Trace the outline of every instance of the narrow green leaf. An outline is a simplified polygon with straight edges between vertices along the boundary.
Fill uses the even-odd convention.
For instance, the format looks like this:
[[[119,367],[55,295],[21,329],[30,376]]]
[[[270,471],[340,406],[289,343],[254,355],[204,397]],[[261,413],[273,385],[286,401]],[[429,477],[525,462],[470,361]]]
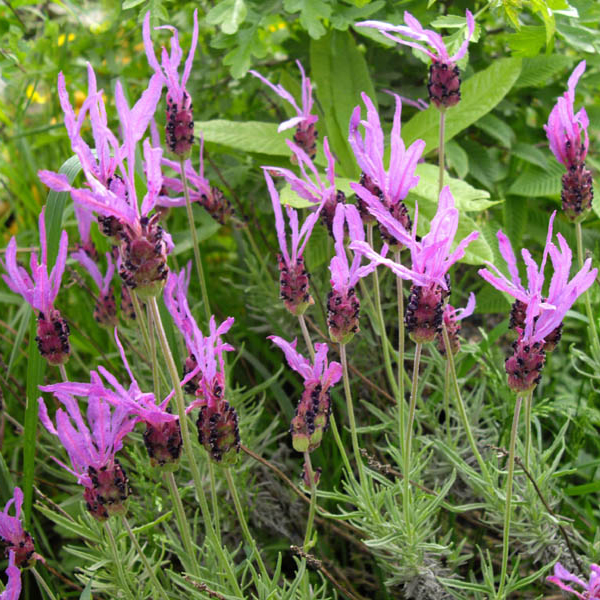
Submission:
[[[492,65],[464,82],[462,86],[462,98],[459,104],[447,111],[445,139],[447,141],[488,113],[501,101],[513,86],[521,71],[521,58],[507,58],[493,61]],[[426,152],[430,152],[438,148],[439,142],[439,112],[432,104],[427,110],[419,112],[403,126],[402,135],[407,147],[417,139],[423,139],[426,143]]]
[[[341,166],[340,173],[346,177],[358,178],[359,170],[348,142],[349,121],[353,110],[361,101],[360,92],[365,92],[375,101],[375,93],[364,56],[358,49],[351,34],[347,31],[333,30],[318,40],[312,40],[310,46],[311,77],[317,88],[318,98],[323,110],[327,136],[333,152],[339,160]]]
[[[22,303],[18,311],[16,318],[20,320],[18,329],[17,330],[17,334],[14,340],[7,369],[7,376],[10,375],[14,361],[20,349],[26,331],[30,324],[31,310],[30,304]]]
[[[37,318],[32,313],[30,325],[27,370],[26,395],[26,404],[24,424],[23,447],[23,477],[22,488],[24,495],[24,502],[23,506],[25,527],[28,528],[31,518],[31,511],[33,496],[36,438],[38,419],[38,404],[37,400],[40,395],[38,386],[42,384],[46,367],[46,362],[39,352],[36,341],[37,329]]]
[[[80,596],[80,600],[92,600],[92,586],[93,578],[90,578],[87,583]]]

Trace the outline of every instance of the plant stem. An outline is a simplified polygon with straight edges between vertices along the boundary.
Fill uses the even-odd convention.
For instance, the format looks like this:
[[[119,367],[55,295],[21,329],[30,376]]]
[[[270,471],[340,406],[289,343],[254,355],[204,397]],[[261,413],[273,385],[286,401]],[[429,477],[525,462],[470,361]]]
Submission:
[[[128,598],[135,600],[126,580],[122,562],[116,544],[116,542],[108,519],[104,523],[105,530],[107,534],[112,555],[113,561],[117,569],[120,585]]]
[[[439,132],[439,144],[438,149],[439,165],[438,188],[438,197],[443,187],[445,164],[445,121],[446,113],[445,109],[440,109]]]
[[[55,596],[44,579],[38,572],[35,567],[31,567],[30,570],[33,574],[40,588],[44,590],[48,596],[50,600],[57,600]]]
[[[145,322],[144,315],[141,305],[137,296],[137,295],[133,289],[130,294],[131,299],[133,304],[136,315],[136,323],[138,323],[142,332],[142,336],[147,350],[150,351],[151,346],[150,341],[150,336],[146,321]]]
[[[158,365],[156,349],[156,341],[155,337],[152,333],[149,337],[150,339],[150,346],[149,350],[151,354],[152,364],[153,386],[155,398],[158,400],[160,397],[160,386],[158,374],[159,370]],[[149,333],[154,331],[151,312],[149,308],[147,305],[147,313],[146,315]]]
[[[123,515],[122,518],[122,522],[127,532],[141,559],[153,585],[160,595],[164,598],[168,600],[168,596],[157,578],[134,534],[128,522],[127,518]]]
[[[396,277],[397,296],[398,318],[398,367],[397,380],[398,392],[396,400],[397,401],[399,434],[400,447],[402,447],[404,438],[405,419],[404,415],[405,403],[404,378],[405,335],[404,310],[403,283],[402,278]],[[398,264],[401,260],[400,251],[396,251],[395,255],[395,259]]]
[[[216,482],[215,478],[214,467],[211,460],[209,460],[208,463],[209,476],[211,485],[211,501],[212,505],[214,522],[215,530],[218,539],[221,539],[220,521],[219,510],[218,498],[216,490]]]
[[[410,499],[411,487],[410,482],[411,460],[412,435],[418,390],[418,381],[420,362],[422,347],[422,343],[417,343],[415,349],[410,402],[407,428],[405,435],[403,474],[404,487],[403,502],[405,524],[409,534],[409,540],[412,540],[412,521],[410,518]]]
[[[309,452],[305,450],[304,454],[306,474],[309,480],[311,493],[310,500],[309,510],[303,547],[304,552],[308,552],[310,548],[310,543],[312,536],[312,532],[314,521],[316,506],[316,487],[314,479],[314,473]]]
[[[173,472],[163,472],[163,478],[170,492],[171,497],[181,538],[182,538],[184,548],[192,564],[194,575],[199,575],[199,569],[196,557],[197,555],[193,545],[189,523],[186,517],[183,505],[175,479]]]
[[[360,482],[364,490],[366,482],[364,477],[362,457],[360,452],[360,448],[356,429],[356,425],[353,407],[353,402],[351,393],[347,362],[346,349],[346,344],[339,344],[343,373],[343,382],[349,422],[354,455],[358,470]]]
[[[312,361],[314,364],[315,354],[314,347],[308,331],[305,319],[303,314],[297,316],[299,321],[299,322],[303,336],[306,345]]]
[[[68,381],[68,377],[66,371],[65,365],[63,364],[59,364],[58,367],[63,383]]]
[[[501,572],[498,592],[496,598],[500,600],[504,599],[504,590],[507,572],[509,547],[509,540],[511,516],[512,496],[513,479],[515,458],[515,449],[519,418],[522,401],[522,395],[517,395],[511,431],[508,462],[508,467],[506,488],[506,492],[503,539],[502,567]]]
[[[255,541],[249,529],[237,491],[235,483],[232,477],[230,469],[226,467],[224,470],[229,489],[233,499],[237,515],[246,541],[251,547],[262,574],[266,581],[269,581],[269,576],[265,565],[263,561]]]
[[[589,325],[590,337],[592,344],[595,361],[600,361],[600,342],[589,296],[589,289],[584,294],[584,298]],[[579,221],[576,225],[576,234],[579,269],[583,268],[584,260],[584,256],[582,236],[582,227]]]
[[[380,336],[382,340],[382,345],[385,367],[388,379],[393,393],[397,396],[398,392],[398,388],[393,371],[389,352],[387,336],[381,303],[378,272],[376,268],[373,272],[375,299],[375,305],[380,332]],[[373,224],[367,224],[367,237],[369,245],[373,248]]]
[[[449,445],[451,438],[450,408],[450,363],[448,359],[445,362],[444,391],[444,409],[446,417],[446,440]]]
[[[211,312],[208,293],[206,285],[200,253],[199,245],[190,197],[187,179],[185,175],[185,159],[180,156],[181,174],[183,188],[186,204],[186,208],[191,234],[197,273],[200,283],[203,302],[206,320],[206,324],[210,323]]]
[[[454,357],[451,351],[450,341],[445,323],[442,323],[442,331],[446,353],[447,363],[449,366],[454,386],[454,390],[458,409],[471,449],[477,461],[481,471],[490,486],[492,485],[487,467],[478,449],[472,432],[461,395],[454,361]]]
[[[525,468],[529,471],[529,461],[531,446],[531,425],[532,405],[533,387],[528,393],[525,399],[525,413],[526,427],[525,450]]]
[[[244,597],[230,563],[224,553],[220,539],[218,539],[212,523],[210,512],[204,491],[198,466],[196,462],[188,427],[187,417],[185,411],[185,403],[175,363],[170,350],[158,308],[156,297],[151,297],[148,303],[149,304],[158,335],[159,341],[174,388],[177,409],[179,418],[184,449],[187,455],[207,534],[221,563],[227,574],[237,594],[241,597]]]

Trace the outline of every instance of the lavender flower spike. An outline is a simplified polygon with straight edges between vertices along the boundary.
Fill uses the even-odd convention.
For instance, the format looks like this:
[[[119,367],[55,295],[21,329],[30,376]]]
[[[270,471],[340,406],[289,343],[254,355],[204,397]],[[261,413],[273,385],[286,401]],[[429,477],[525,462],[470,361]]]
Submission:
[[[445,305],[443,313],[443,322],[446,327],[450,344],[450,349],[452,354],[456,355],[460,349],[459,333],[461,328],[460,321],[472,315],[475,309],[476,304],[475,295],[470,293],[466,307],[462,308],[456,308],[449,304]],[[442,333],[437,333],[437,345],[438,349],[443,356],[446,352],[444,339]]]
[[[70,352],[70,348],[68,340],[69,330],[68,325],[57,309],[53,305],[58,294],[67,256],[68,237],[66,231],[62,231],[56,263],[48,276],[48,268],[47,245],[45,222],[45,206],[41,212],[38,222],[40,239],[41,257],[40,263],[36,252],[32,253],[30,259],[31,276],[17,262],[17,245],[16,238],[12,237],[6,249],[6,262],[5,267],[8,275],[1,275],[5,282],[12,291],[22,296],[32,307],[38,311],[37,341],[40,354],[51,364],[56,365],[65,363],[68,359]]]
[[[458,103],[460,99],[460,74],[456,62],[465,56],[469,42],[474,32],[475,25],[474,18],[471,12],[466,10],[467,34],[466,38],[456,53],[450,56],[441,36],[436,32],[424,29],[418,20],[409,13],[405,11],[404,16],[405,25],[396,26],[388,23],[377,21],[363,21],[355,25],[374,28],[381,32],[384,36],[395,42],[412,47],[425,53],[432,59],[428,88],[431,101],[442,110]]]
[[[299,108],[294,98],[281,84],[275,85],[263,76],[254,70],[250,70],[249,72],[271,88],[276,94],[291,104],[296,111],[297,115],[281,123],[278,128],[278,132],[295,127],[296,127],[296,132],[294,136],[294,142],[306,152],[310,158],[314,158],[316,154],[316,140],[318,135],[314,125],[318,120],[318,116],[311,113],[313,107],[312,88],[311,81],[306,75],[301,63],[297,59],[296,63],[301,73],[302,81],[302,108]]]
[[[562,176],[562,208],[569,219],[575,222],[583,220],[592,207],[593,193],[592,173],[585,166],[585,159],[587,155],[589,144],[588,130],[589,121],[586,111],[583,107],[575,114],[574,110],[575,88],[586,67],[586,61],[581,61],[568,80],[568,90],[557,102],[550,114],[548,124],[544,126],[549,142],[550,148],[557,160],[567,168],[567,172]]]
[[[571,573],[559,563],[556,563],[554,567],[554,575],[545,578],[559,587],[563,590],[568,592],[574,595],[581,600],[600,600],[600,566],[596,564],[590,564],[591,573],[589,581],[587,584],[579,578]],[[575,583],[582,588],[581,592],[577,591],[565,582]]]
[[[4,592],[0,593],[0,600],[19,600],[22,586],[21,583],[21,572],[19,568],[15,566],[15,552],[10,550],[9,557],[8,566],[6,570],[8,581],[6,586]]]
[[[333,224],[336,254],[330,262],[331,280],[332,289],[329,293],[327,302],[328,312],[328,329],[332,341],[342,344],[348,343],[359,329],[358,320],[360,308],[360,302],[355,293],[355,287],[360,278],[364,277],[371,273],[377,266],[374,262],[361,267],[362,255],[356,253],[350,266],[344,245],[344,226],[347,222],[350,240],[361,241],[365,239],[364,228],[358,211],[354,205],[338,204]]]
[[[167,86],[167,116],[166,137],[167,145],[174,154],[184,156],[189,152],[194,140],[193,128],[194,129],[192,100],[186,88],[191,71],[198,40],[198,18],[196,9],[193,16],[193,29],[191,46],[184,66],[183,75],[179,77],[178,70],[183,54],[179,42],[179,34],[176,28],[169,26],[162,26],[155,29],[166,29],[172,32],[170,56],[165,47],[162,48],[161,57],[162,64],[158,63],[150,36],[150,12],[146,13],[143,26],[143,40],[149,64],[164,80]]]
[[[299,229],[298,214],[291,206],[285,206],[291,231],[291,252],[289,251],[284,218],[279,195],[268,171],[265,167],[264,173],[273,206],[277,236],[281,252],[278,256],[278,264],[280,272],[280,295],[287,309],[294,315],[301,315],[314,302],[309,292],[309,278],[305,266],[303,252],[318,218],[320,213],[321,207],[307,217],[303,224]]]
[[[331,410],[330,387],[336,384],[342,377],[342,367],[340,363],[334,362],[328,364],[327,357],[328,348],[327,344],[315,344],[316,353],[313,366],[309,361],[296,351],[297,339],[290,343],[277,336],[268,336],[284,353],[290,367],[300,374],[304,380],[304,391],[297,407],[295,416],[292,420],[290,431],[294,448],[298,452],[311,452],[320,446],[323,434],[328,428]]]
[[[411,221],[406,207],[403,202],[410,190],[418,184],[420,178],[414,174],[426,143],[422,140],[416,140],[407,150],[401,137],[401,114],[402,104],[399,96],[395,94],[396,106],[391,137],[391,149],[388,169],[383,165],[384,149],[383,133],[378,113],[370,98],[363,92],[362,97],[367,109],[367,121],[361,120],[361,110],[359,105],[354,110],[350,121],[349,141],[362,172],[360,185],[353,184],[352,188],[357,193],[357,203],[364,222],[370,222],[373,218],[368,209],[372,194],[377,205],[381,202],[394,218],[400,222],[408,232],[411,228]],[[390,245],[398,245],[397,241],[380,223],[380,230],[384,241]],[[360,135],[359,128],[360,124],[365,128],[364,138]]]
[[[24,496],[22,491],[19,487],[15,487],[12,498],[7,503],[4,509],[0,514],[0,549],[3,550],[5,555],[11,557],[13,566],[25,568],[33,565],[36,560],[44,560],[41,556],[34,551],[34,541],[32,537],[28,532],[24,530],[21,520],[21,513]],[[11,516],[7,513],[13,504],[15,508],[15,516]]]
[[[523,249],[522,254],[527,270],[528,285],[527,290],[522,284],[519,277],[514,253],[507,237],[499,230],[498,235],[500,251],[508,266],[510,279],[503,275],[494,265],[488,264],[491,269],[480,269],[479,274],[498,290],[508,293],[516,299],[511,312],[511,324],[520,334],[513,347],[515,353],[507,359],[506,364],[510,387],[517,391],[528,391],[538,383],[545,358],[545,351],[554,349],[560,338],[563,318],[578,297],[591,286],[597,276],[597,269],[591,269],[591,259],[586,260],[581,270],[569,281],[572,258],[572,253],[561,233],[557,235],[559,248],[552,241],[554,212],[551,216],[541,266],[537,266],[528,250]],[[549,255],[554,272],[548,288],[547,296],[543,296],[544,270]]]
[[[136,420],[130,416],[129,407],[119,406],[111,411],[110,404],[101,396],[90,394],[88,401],[87,418],[88,424],[85,423],[77,403],[71,394],[55,391],[54,395],[64,406],[66,410],[59,408],[56,413],[56,428],[50,419],[43,398],[38,399],[40,420],[49,432],[59,438],[68,453],[72,468],[53,457],[57,463],[77,478],[78,482],[85,487],[84,496],[88,510],[97,520],[105,520],[113,514],[123,514],[126,510],[124,502],[130,493],[128,477],[115,455],[122,447],[124,437],[133,430]],[[89,388],[84,383],[77,394],[85,396]],[[70,384],[76,389],[77,384]]]

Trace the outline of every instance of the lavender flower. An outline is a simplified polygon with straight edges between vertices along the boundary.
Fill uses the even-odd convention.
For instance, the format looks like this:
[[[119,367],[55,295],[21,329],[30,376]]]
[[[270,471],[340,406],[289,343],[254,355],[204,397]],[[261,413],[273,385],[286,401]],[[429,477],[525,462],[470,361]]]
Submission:
[[[70,349],[68,340],[69,330],[68,325],[57,309],[53,305],[58,294],[65,266],[67,254],[68,238],[66,231],[62,231],[56,263],[48,277],[48,267],[47,246],[45,222],[45,206],[41,212],[38,222],[40,239],[41,259],[39,263],[37,253],[33,252],[30,258],[31,276],[27,273],[26,269],[17,264],[17,243],[15,237],[11,238],[6,250],[6,262],[5,267],[8,275],[1,275],[5,282],[12,291],[22,296],[32,307],[38,311],[38,322],[36,339],[40,353],[51,364],[56,365],[65,363],[69,359]]]
[[[64,406],[66,410],[59,408],[56,413],[56,428],[49,417],[46,406],[42,398],[38,399],[40,420],[49,432],[59,438],[69,456],[72,468],[53,457],[56,462],[75,477],[84,487],[84,498],[88,510],[97,520],[104,520],[115,514],[123,514],[126,510],[124,503],[130,493],[128,477],[115,455],[122,447],[124,437],[133,430],[136,420],[130,416],[129,408],[121,405],[111,410],[110,404],[101,396],[93,393],[88,396],[87,425],[84,420],[77,402],[70,393],[65,393],[61,387],[61,391],[54,391],[54,395]],[[54,386],[40,387],[44,391],[53,391]],[[80,395],[85,395],[88,389],[84,383]],[[69,384],[74,392],[77,388],[77,384]]]
[[[115,269],[110,252],[106,252],[107,268],[105,276],[103,277],[97,265],[82,248],[70,255],[86,269],[94,281],[99,291],[96,301],[94,311],[94,319],[101,325],[108,328],[114,328],[118,322],[115,297],[111,285]]]
[[[290,343],[277,336],[268,336],[284,353],[289,366],[301,375],[304,380],[304,390],[290,428],[294,449],[299,452],[311,452],[320,446],[322,437],[328,426],[331,410],[330,387],[336,384],[342,376],[342,365],[336,361],[328,365],[327,356],[328,348],[327,344],[315,344],[316,353],[313,366],[309,361],[296,351],[297,339]]]
[[[363,225],[358,210],[352,205],[339,204],[336,209],[333,227],[336,254],[330,262],[331,280],[332,289],[329,293],[327,302],[328,312],[328,328],[332,341],[343,344],[348,343],[359,329],[358,322],[360,307],[360,302],[355,293],[355,287],[359,279],[371,273],[377,267],[376,262],[361,267],[362,255],[356,253],[350,266],[344,245],[344,226],[347,222],[350,240],[357,241],[364,241],[365,237]]]
[[[24,495],[22,491],[19,487],[15,487],[12,498],[7,503],[4,509],[0,514],[0,547],[9,558],[9,562],[14,567],[24,568],[33,565],[36,560],[44,560],[41,556],[35,552],[34,541],[31,535],[25,531],[21,522],[21,514]],[[15,516],[9,516],[9,509],[14,505],[15,509]]]
[[[455,105],[460,101],[460,75],[459,70],[455,63],[465,56],[469,42],[474,32],[475,23],[472,13],[467,9],[466,16],[468,35],[456,53],[450,56],[442,37],[436,32],[424,29],[419,22],[408,12],[403,13],[406,25],[396,26],[388,23],[377,21],[364,21],[355,25],[375,28],[385,36],[395,42],[412,47],[425,53],[432,59],[428,89],[431,101],[442,110]],[[394,33],[404,37],[393,35]]]
[[[179,34],[176,28],[169,26],[162,26],[155,29],[169,29],[173,34],[170,41],[171,49],[170,55],[163,46],[161,53],[162,64],[158,63],[150,36],[150,12],[146,13],[143,26],[143,37],[147,58],[150,65],[164,80],[167,86],[167,112],[166,139],[167,145],[172,152],[179,156],[184,156],[189,152],[194,141],[193,131],[194,127],[192,99],[185,88],[190,75],[198,38],[198,21],[196,8],[193,17],[193,29],[191,46],[186,60],[181,78],[179,76],[178,70],[183,54],[182,50],[179,44]]]
[[[293,96],[279,84],[275,86],[267,79],[254,70],[250,70],[249,72],[271,88],[276,94],[291,104],[298,115],[281,123],[278,128],[278,133],[296,126],[296,132],[294,136],[294,141],[312,160],[316,155],[316,141],[318,134],[314,126],[318,120],[318,116],[311,114],[313,104],[311,80],[306,75],[301,63],[297,59],[296,63],[301,73],[302,81],[302,108],[299,108]]]
[[[302,176],[298,176],[289,169],[274,167],[266,167],[272,173],[283,176],[292,189],[301,197],[320,207],[321,217],[331,236],[334,215],[337,204],[345,201],[345,196],[342,191],[336,189],[335,180],[335,161],[330,151],[327,137],[325,137],[323,147],[328,163],[326,174],[326,182],[322,180],[318,171],[312,160],[302,148],[287,140],[288,145],[296,157]],[[314,182],[309,175],[307,169],[313,174]]]
[[[527,290],[521,283],[514,253],[509,240],[500,230],[497,235],[500,251],[508,267],[510,279],[504,276],[493,264],[487,263],[492,270],[480,269],[479,274],[498,290],[508,293],[516,299],[512,312],[511,320],[520,336],[513,346],[514,353],[506,362],[506,367],[509,378],[509,386],[518,391],[528,391],[539,382],[545,358],[545,350],[553,349],[559,339],[562,320],[577,298],[591,286],[597,274],[597,269],[591,269],[591,259],[586,260],[581,270],[569,282],[569,277],[572,261],[572,253],[561,233],[557,234],[559,249],[552,242],[554,212],[551,217],[541,264],[538,269],[528,250],[522,249],[522,255],[527,268],[528,285]],[[546,298],[541,294],[544,284],[544,269],[549,255],[554,269]],[[549,348],[544,347],[549,340]]]
[[[373,217],[367,209],[372,195],[379,199],[395,219],[402,223],[407,232],[412,228],[407,209],[403,202],[410,190],[418,184],[420,178],[414,174],[417,164],[421,157],[426,143],[422,140],[416,140],[407,150],[401,137],[401,114],[402,104],[399,96],[395,94],[396,106],[391,137],[391,148],[388,170],[384,165],[384,148],[383,133],[378,113],[370,98],[363,92],[362,97],[367,109],[367,120],[362,122],[360,105],[354,109],[350,122],[349,141],[362,172],[361,185],[351,184],[357,195],[357,203],[364,221],[369,222]],[[384,226],[380,225],[381,235],[388,244],[397,245],[397,241],[389,233]],[[364,139],[360,134],[358,125],[363,125],[365,130]]]
[[[19,568],[15,566],[15,552],[9,551],[9,557],[8,566],[6,570],[8,581],[6,586],[4,592],[0,593],[0,600],[19,600],[21,592],[21,572]]]
[[[185,161],[183,177],[187,178],[191,202],[196,202],[203,206],[210,216],[222,225],[233,215],[233,209],[230,203],[219,188],[211,185],[209,181],[204,175],[204,165],[203,154],[204,140],[201,136],[200,148],[199,171],[195,171],[189,158]],[[180,175],[180,178],[163,177],[163,188],[182,195],[174,198],[161,194],[157,201],[157,206],[170,207],[185,206],[186,202],[183,192],[181,165],[179,162],[163,159],[161,164],[170,168]]]
[[[287,309],[294,315],[301,315],[314,301],[309,293],[309,280],[308,273],[305,267],[303,253],[320,213],[321,207],[307,217],[301,228],[299,228],[298,213],[292,208],[286,205],[286,210],[291,231],[291,253],[288,249],[284,217],[279,196],[268,170],[264,168],[264,173],[273,206],[277,236],[281,252],[278,256],[278,264],[280,272],[280,295]]]
[[[547,577],[547,580],[553,583],[562,589],[574,595],[581,600],[600,600],[600,566],[593,564],[590,565],[591,572],[589,582],[587,584],[582,580],[565,569],[560,563],[556,563],[554,567],[554,575]],[[565,582],[571,582],[576,584],[582,588],[581,592],[577,591]]]
[[[472,315],[475,309],[476,303],[474,294],[470,293],[466,307],[462,308],[455,308],[448,303],[444,306],[443,317],[443,322],[446,327],[450,344],[450,349],[453,355],[457,354],[460,349],[460,341],[458,336],[461,328],[460,321]],[[437,345],[438,349],[443,356],[446,352],[444,339],[442,333],[437,333]]]
[[[207,337],[203,335],[192,315],[187,301],[188,273],[184,269],[177,275],[170,273],[165,290],[165,303],[175,323],[183,335],[189,354],[185,364],[186,379],[190,379],[186,391],[196,394],[196,400],[187,407],[186,412],[190,412],[194,407],[200,407],[197,423],[199,440],[214,461],[226,465],[234,464],[237,460],[240,448],[240,438],[237,412],[226,399],[225,386],[224,360],[223,355],[225,351],[234,350],[232,346],[224,342],[221,338],[233,325],[234,319],[230,317],[217,327],[214,316],[211,317],[209,325],[210,333]],[[200,377],[192,378],[198,370]]]
[[[585,166],[585,160],[588,151],[589,141],[587,129],[589,120],[584,106],[575,115],[574,110],[575,88],[586,67],[586,61],[581,61],[568,80],[568,90],[557,102],[550,114],[548,124],[544,126],[549,142],[550,148],[557,160],[567,168],[567,172],[562,176],[562,190],[561,197],[563,210],[569,219],[575,222],[583,220],[592,207],[593,193],[592,173]]]
[[[411,236],[407,233],[402,224],[392,217],[386,209],[378,209],[375,202],[370,203],[369,209],[394,237],[410,250],[412,264],[410,268],[386,258],[387,245],[379,255],[365,242],[352,242],[350,248],[361,253],[378,264],[382,264],[388,267],[399,277],[413,282],[405,316],[407,328],[415,342],[421,343],[434,340],[441,327],[443,316],[443,303],[450,293],[448,272],[452,265],[463,257],[467,246],[480,236],[478,232],[473,232],[459,242],[454,251],[450,252],[458,227],[459,213],[454,204],[454,200],[447,185],[440,194],[437,212],[430,224],[430,231],[418,242],[416,238],[418,215],[418,206],[415,207],[415,220]]]

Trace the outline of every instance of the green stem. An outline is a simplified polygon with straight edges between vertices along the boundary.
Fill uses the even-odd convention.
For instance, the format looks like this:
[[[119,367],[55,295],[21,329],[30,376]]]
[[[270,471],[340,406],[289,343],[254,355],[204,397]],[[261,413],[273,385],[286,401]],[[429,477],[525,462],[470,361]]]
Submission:
[[[502,565],[498,592],[496,596],[497,600],[503,600],[504,596],[504,589],[506,580],[508,563],[510,526],[511,518],[512,494],[515,454],[515,449],[519,418],[522,401],[521,395],[517,395],[512,425],[509,450],[506,492],[503,539],[503,544]]]
[[[314,479],[314,473],[309,452],[305,450],[304,454],[306,474],[309,480],[311,493],[310,500],[309,510],[303,547],[304,552],[308,552],[310,548],[310,544],[316,509],[316,487]]]
[[[458,381],[454,359],[451,349],[450,341],[445,323],[442,323],[442,331],[446,353],[447,362],[450,368],[458,410],[472,451],[477,461],[481,471],[490,486],[492,485],[487,467],[478,449],[473,435],[462,398]]]
[[[420,362],[422,347],[422,343],[417,343],[415,349],[410,402],[407,429],[405,435],[403,474],[404,489],[403,500],[404,517],[409,539],[412,543],[412,521],[410,517],[410,502],[411,486],[410,482],[411,462],[411,453],[413,426],[418,392],[418,381]]]
[[[353,407],[353,403],[349,378],[347,361],[346,348],[346,344],[339,344],[340,355],[343,371],[343,383],[346,401],[352,444],[359,475],[360,482],[364,490],[366,483],[363,468],[363,463],[359,444]]]
[[[398,387],[394,375],[391,362],[388,345],[388,341],[385,326],[381,302],[378,272],[376,268],[373,272],[375,299],[375,305],[382,344],[385,367],[390,386],[396,396],[398,393]],[[367,237],[369,245],[373,248],[373,224],[367,224]]]
[[[206,324],[210,323],[211,312],[208,293],[206,285],[200,253],[199,245],[190,197],[187,179],[185,175],[185,159],[180,156],[181,174],[183,188],[186,204],[186,208],[191,235],[197,272],[200,283],[203,302],[206,320]]]
[[[598,335],[596,324],[593,313],[588,289],[584,294],[584,298],[589,325],[589,334],[592,344],[595,361],[600,361],[600,341]],[[583,268],[584,260],[584,254],[582,236],[582,227],[579,221],[576,225],[576,234],[579,269]]]
[[[445,166],[445,122],[446,112],[444,107],[440,109],[439,134],[439,144],[438,149],[439,165],[438,188],[438,197],[443,187]]]
[[[66,371],[65,365],[63,364],[59,364],[58,367],[63,383],[68,381],[68,377]]]
[[[137,296],[137,295],[133,289],[130,294],[130,295],[136,316],[136,323],[139,324],[147,351],[150,351],[151,345],[150,340],[150,336],[146,321],[145,322],[144,315],[141,305]]]
[[[154,335],[150,335],[150,345],[149,350],[151,354],[154,396],[157,400],[161,397],[160,392],[160,386],[158,374],[159,372],[156,348],[156,340]],[[147,313],[146,315],[149,331],[153,333],[154,329],[152,321],[152,316],[149,308],[147,305]]]
[[[33,574],[40,588],[42,588],[48,596],[50,600],[57,600],[55,596],[42,576],[38,572],[35,567],[31,567],[30,570]]]
[[[217,537],[221,540],[220,519],[218,498],[216,490],[216,482],[215,478],[214,467],[211,460],[209,460],[208,463],[209,476],[211,485],[211,500],[213,512],[214,524]]]
[[[168,600],[168,596],[157,578],[155,574],[135,536],[124,514],[122,517],[122,522],[131,540],[137,551],[139,556],[143,563],[153,585],[160,595],[164,598]]]
[[[525,469],[529,471],[529,462],[531,446],[531,425],[532,405],[533,387],[528,393],[525,399],[525,413],[526,427],[525,450]]]
[[[172,355],[169,346],[160,315],[156,298],[152,297],[148,301],[158,335],[159,341],[174,388],[176,404],[179,417],[184,450],[187,455],[207,535],[237,594],[243,598],[242,591],[236,578],[231,565],[224,553],[221,542],[217,537],[212,521],[209,508],[203,488],[199,469],[195,459],[185,411],[185,403],[176,366]]]
[[[405,338],[404,307],[403,284],[402,278],[396,277],[397,297],[398,323],[398,370],[397,377],[398,381],[397,385],[398,389],[397,401],[399,434],[400,447],[402,447],[404,439],[405,417],[404,415],[405,405],[404,376]],[[401,263],[400,251],[396,251],[395,256],[396,263]]]
[[[269,581],[269,576],[265,565],[263,561],[255,541],[248,527],[244,514],[243,508],[240,501],[235,483],[232,477],[230,469],[226,467],[224,470],[229,489],[233,499],[237,515],[246,541],[250,546],[258,564],[263,577],[267,581]]]
[[[337,427],[337,424],[333,413],[331,413],[330,418],[330,426],[337,446],[343,461],[346,469],[350,477],[355,477],[351,467],[350,462]]]
[[[186,517],[183,505],[175,479],[172,471],[162,473],[164,480],[169,490],[174,509],[180,535],[182,539],[185,551],[191,562],[193,570],[193,574],[198,576],[200,572],[197,560],[197,554],[193,544],[189,522]]]
[[[314,364],[315,354],[314,347],[308,331],[305,319],[303,314],[299,315],[298,314],[298,318],[301,329],[305,343],[309,352],[312,361]]]
[[[123,563],[118,551],[113,533],[110,524],[109,520],[105,520],[104,524],[108,539],[113,561],[117,569],[118,576],[121,589],[125,592],[126,596],[132,600],[135,600],[133,595],[127,583],[123,567]]]
[[[450,408],[450,365],[449,360],[446,360],[445,365],[444,390],[444,408],[446,416],[446,438],[447,444],[450,444],[451,438],[451,431]]]

